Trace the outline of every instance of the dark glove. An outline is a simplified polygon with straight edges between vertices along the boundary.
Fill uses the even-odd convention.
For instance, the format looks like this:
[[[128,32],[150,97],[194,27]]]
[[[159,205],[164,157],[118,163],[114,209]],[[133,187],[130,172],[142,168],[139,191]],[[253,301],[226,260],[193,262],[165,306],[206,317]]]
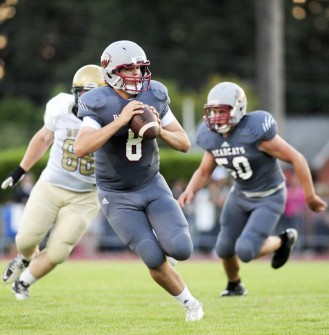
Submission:
[[[24,178],[26,172],[22,167],[18,166],[19,167],[16,167],[2,183],[1,186],[2,189],[5,189],[9,187],[14,187],[18,182]]]

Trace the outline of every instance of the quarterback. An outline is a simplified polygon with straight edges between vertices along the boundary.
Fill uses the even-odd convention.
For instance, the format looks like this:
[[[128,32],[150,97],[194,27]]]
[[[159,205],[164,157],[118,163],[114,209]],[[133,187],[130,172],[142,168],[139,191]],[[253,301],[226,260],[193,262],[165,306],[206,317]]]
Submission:
[[[85,92],[104,84],[101,68],[95,65],[86,65],[78,70],[74,75],[72,87],[72,94],[60,93],[47,103],[44,118],[44,125],[33,137],[20,164],[8,177],[2,184],[3,189],[15,186],[51,146],[49,157],[46,168],[42,172],[28,199],[16,237],[16,245],[18,253],[15,259],[11,261],[5,269],[2,278],[5,284],[12,284],[12,291],[18,300],[29,299],[29,287],[52,270],[59,264],[65,261],[99,211],[95,182],[94,165],[94,158],[92,154],[79,158],[74,154],[73,147],[77,134],[82,122],[76,115],[78,98]],[[45,248],[39,253],[39,245],[44,239],[51,228],[51,232]]]
[[[220,230],[216,245],[217,255],[222,258],[224,267],[228,280],[227,288],[222,292],[220,296],[241,296],[246,295],[247,291],[241,281],[239,271],[239,259],[244,262],[248,262],[256,258],[273,253],[271,266],[276,270],[286,263],[298,237],[297,231],[290,227],[277,236],[270,236],[284,210],[286,198],[286,186],[279,160],[284,161],[291,164],[304,190],[305,197],[310,209],[316,212],[325,210],[326,204],[315,192],[310,170],[304,156],[277,134],[277,123],[269,112],[257,111],[246,113],[247,103],[246,95],[240,86],[230,82],[224,82],[216,85],[210,90],[205,108],[205,122],[201,124],[197,134],[197,142],[205,151],[199,167],[193,175],[186,189],[181,195],[178,200],[182,207],[191,201],[197,191],[207,184],[215,168],[219,165],[225,167],[234,179],[234,184],[227,198],[220,217]]]
[[[159,138],[176,150],[186,152],[190,145],[187,135],[173,114],[169,106],[170,101],[166,87],[159,82],[151,80],[150,63],[141,47],[130,41],[118,41],[109,45],[104,51],[101,57],[103,73],[107,86],[99,88],[86,93],[80,98],[78,116],[84,118],[75,145],[75,152],[79,157],[95,152],[96,180],[101,207],[110,224],[121,240],[143,260],[155,282],[178,300],[185,309],[187,321],[198,321],[204,316],[201,303],[192,296],[180,275],[167,261],[166,255],[179,260],[187,260],[192,252],[192,242],[185,217],[166,182],[159,171],[159,150],[156,139],[147,139],[139,137],[133,133],[128,124],[134,115],[143,113],[143,108],[148,105],[156,114],[159,125]]]

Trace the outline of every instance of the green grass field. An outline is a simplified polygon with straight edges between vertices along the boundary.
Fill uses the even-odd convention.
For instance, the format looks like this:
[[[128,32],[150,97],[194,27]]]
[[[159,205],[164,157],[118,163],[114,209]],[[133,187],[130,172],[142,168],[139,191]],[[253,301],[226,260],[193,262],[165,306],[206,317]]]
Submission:
[[[0,334],[69,335],[109,335],[144,335],[153,334],[180,335],[185,334],[208,335],[248,334],[297,335],[329,334],[329,261],[290,261],[284,268],[277,270],[271,269],[269,262],[259,260],[242,266],[242,276],[249,292],[248,297],[219,298],[219,292],[227,285],[220,262],[212,260],[192,260],[176,264],[191,291],[204,304],[205,318],[198,322],[185,322],[183,308],[162,289],[153,282],[146,268],[140,261],[133,260],[75,261],[71,260],[55,269],[52,273],[35,284],[31,289],[31,299],[24,301],[16,301],[8,286],[0,284]],[[1,271],[7,263],[3,261],[0,264]]]

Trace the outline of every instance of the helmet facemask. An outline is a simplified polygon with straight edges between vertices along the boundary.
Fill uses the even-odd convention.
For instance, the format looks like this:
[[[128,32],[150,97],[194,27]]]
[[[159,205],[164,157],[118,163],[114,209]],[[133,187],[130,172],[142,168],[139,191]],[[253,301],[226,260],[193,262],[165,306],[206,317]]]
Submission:
[[[122,69],[126,69],[133,68],[140,65],[133,65],[135,64],[130,65],[117,67],[114,71],[114,75],[118,76],[120,78],[116,84],[121,86],[120,89],[128,93],[129,94],[133,94],[133,95],[143,91],[147,91],[149,89],[151,77],[151,73],[149,69],[148,70],[148,66],[151,62],[147,62],[147,64],[143,63],[144,64],[140,66],[141,73],[140,77],[123,75],[120,71]],[[144,86],[144,82],[146,83]]]
[[[94,83],[90,83],[90,85],[86,86],[74,86],[71,91],[74,96],[75,100],[75,104],[73,109],[73,113],[76,115],[78,111],[78,101],[81,95],[86,92],[92,89],[93,88],[99,87],[98,85]]]
[[[231,114],[232,107],[227,105],[216,105],[214,106],[206,104],[204,107],[206,115],[204,117],[206,124],[211,131],[217,132],[221,134],[227,133],[237,122],[236,118],[233,116]]]

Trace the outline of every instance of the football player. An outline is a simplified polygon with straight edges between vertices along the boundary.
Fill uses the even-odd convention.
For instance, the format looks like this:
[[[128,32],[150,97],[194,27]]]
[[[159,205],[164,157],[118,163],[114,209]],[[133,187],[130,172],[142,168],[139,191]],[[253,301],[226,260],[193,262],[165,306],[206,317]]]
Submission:
[[[290,228],[278,236],[270,236],[284,210],[286,198],[286,186],[279,160],[292,164],[295,172],[304,190],[306,200],[310,209],[316,212],[325,210],[326,204],[315,192],[309,167],[303,155],[277,134],[277,124],[271,114],[265,111],[255,111],[246,114],[247,98],[242,88],[234,83],[224,82],[216,85],[210,90],[205,108],[205,121],[197,131],[197,142],[205,151],[199,167],[193,175],[186,189],[177,200],[182,207],[192,200],[196,192],[207,184],[216,166],[224,166],[229,172],[235,181],[226,201],[220,217],[220,230],[216,244],[216,251],[218,256],[223,259],[223,264],[228,280],[227,288],[222,292],[220,296],[242,296],[248,294],[241,281],[239,270],[239,259],[244,262],[249,262],[256,258],[273,253],[271,266],[276,269],[282,267],[288,259],[297,239],[297,230]]]
[[[80,96],[91,89],[105,85],[101,68],[95,65],[86,65],[78,70],[74,75],[72,87],[72,94],[60,93],[47,103],[44,118],[44,126],[32,137],[21,163],[8,177],[2,184],[2,188],[14,187],[44,154],[51,145],[51,148],[47,165],[34,187],[27,202],[16,237],[17,257],[8,264],[4,271],[2,278],[3,282],[7,284],[12,283],[12,290],[18,300],[28,299],[30,286],[57,266],[65,261],[99,211],[99,207],[95,185],[94,158],[92,154],[79,158],[74,154],[73,145],[82,122],[77,116],[77,103]],[[39,245],[45,238],[51,227],[52,229],[45,248],[39,253],[38,249]]]
[[[191,146],[188,137],[169,107],[170,101],[166,87],[162,83],[151,80],[150,63],[141,47],[134,42],[122,40],[112,43],[106,48],[101,56],[102,69],[107,86],[95,89],[85,94],[80,98],[78,116],[84,119],[74,146],[76,155],[81,157],[95,152],[96,180],[101,207],[111,226],[124,243],[141,258],[148,268],[153,279],[184,306],[187,321],[200,320],[204,315],[201,303],[191,295],[181,276],[166,260],[166,255],[178,260],[186,260],[192,255],[192,242],[185,217],[166,182],[159,172],[159,150],[156,139],[144,139],[135,135],[128,126],[133,115],[142,113],[145,106],[149,105],[157,116],[160,129],[158,137],[174,149],[185,153]]]

